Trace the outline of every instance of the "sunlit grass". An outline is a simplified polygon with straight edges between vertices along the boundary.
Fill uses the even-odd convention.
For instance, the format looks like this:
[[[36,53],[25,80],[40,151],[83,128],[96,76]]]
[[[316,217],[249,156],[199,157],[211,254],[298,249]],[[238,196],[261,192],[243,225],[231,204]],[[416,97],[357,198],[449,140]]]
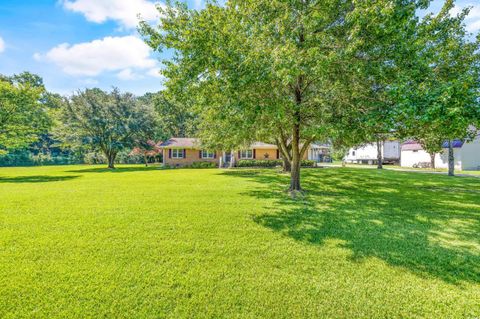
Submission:
[[[480,179],[475,178],[347,168],[310,169],[303,172],[302,181],[307,193],[300,199],[292,200],[285,191],[289,177],[272,170],[163,170],[138,166],[123,166],[113,172],[100,167],[81,166],[0,169],[0,318],[34,317],[45,318],[85,317],[140,318],[184,317],[313,318],[325,317],[344,318],[474,318],[480,315]]]

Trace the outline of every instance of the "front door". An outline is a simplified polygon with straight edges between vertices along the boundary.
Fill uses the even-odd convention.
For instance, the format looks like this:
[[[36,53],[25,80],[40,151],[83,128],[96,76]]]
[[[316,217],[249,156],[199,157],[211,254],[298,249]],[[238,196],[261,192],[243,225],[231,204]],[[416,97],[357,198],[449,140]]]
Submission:
[[[225,152],[225,163],[230,163],[231,161],[231,152]]]

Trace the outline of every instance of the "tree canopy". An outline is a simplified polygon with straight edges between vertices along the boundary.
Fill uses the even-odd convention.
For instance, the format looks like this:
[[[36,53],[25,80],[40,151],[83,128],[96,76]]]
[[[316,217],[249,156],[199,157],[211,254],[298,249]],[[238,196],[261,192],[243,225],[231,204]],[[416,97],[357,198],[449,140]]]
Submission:
[[[454,42],[467,49],[462,15],[449,24],[444,16],[454,2],[448,1],[440,14],[419,19],[417,11],[428,7],[430,1],[404,0],[347,1],[343,0],[297,0],[288,2],[277,0],[231,0],[222,5],[209,3],[203,11],[191,10],[184,4],[178,3],[161,8],[160,23],[154,27],[143,21],[139,28],[146,42],[155,50],[173,50],[173,58],[165,62],[166,89],[180,97],[185,96],[194,101],[199,118],[199,135],[204,144],[225,149],[232,149],[246,145],[260,136],[275,140],[292,166],[290,191],[300,190],[300,160],[310,142],[319,139],[333,139],[336,144],[351,144],[384,138],[407,124],[401,116],[418,107],[415,95],[404,94],[420,83],[427,82],[428,71],[435,62],[445,64],[448,55],[450,68],[461,58],[450,45],[433,45],[439,33],[446,40],[454,34]],[[471,63],[454,71],[469,74]],[[440,49],[437,56],[430,54],[431,48]],[[448,132],[453,135],[464,131],[460,130]],[[472,92],[462,91],[472,97]]]
[[[41,78],[31,73],[26,72],[21,74],[9,77],[3,76],[0,77],[0,153],[4,153],[8,150],[25,146],[35,141],[38,137],[50,124],[48,113],[48,107],[41,101],[46,92]]]
[[[59,125],[57,129],[57,136],[66,143],[73,146],[89,145],[94,150],[101,151],[107,159],[109,168],[114,168],[115,158],[120,151],[126,148],[131,148],[138,145],[142,142],[155,139],[157,132],[157,117],[150,104],[144,103],[129,93],[121,93],[115,88],[110,94],[99,89],[88,89],[79,92],[72,97],[59,112]]]

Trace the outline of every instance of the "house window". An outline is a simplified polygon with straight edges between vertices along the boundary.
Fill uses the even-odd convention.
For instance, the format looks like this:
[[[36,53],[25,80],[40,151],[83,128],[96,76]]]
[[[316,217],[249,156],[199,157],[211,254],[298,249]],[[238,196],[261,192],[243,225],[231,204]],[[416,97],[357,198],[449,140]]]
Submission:
[[[172,158],[174,158],[179,159],[184,158],[184,153],[183,149],[172,149]]]
[[[202,150],[202,158],[207,159],[213,159],[214,157],[214,152],[211,152],[206,150]]]
[[[355,156],[355,151],[352,151],[352,156]]]
[[[253,150],[249,149],[251,150],[242,150],[240,153],[240,158],[243,159],[253,159]]]

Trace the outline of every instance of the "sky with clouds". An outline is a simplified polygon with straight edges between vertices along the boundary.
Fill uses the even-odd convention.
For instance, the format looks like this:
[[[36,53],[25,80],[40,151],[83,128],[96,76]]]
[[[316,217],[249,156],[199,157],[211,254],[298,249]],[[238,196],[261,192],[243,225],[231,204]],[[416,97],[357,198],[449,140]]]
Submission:
[[[136,28],[139,14],[146,20],[154,22],[158,19],[158,12],[154,6],[163,4],[153,1],[145,0],[0,0],[0,73],[9,75],[27,70],[42,76],[48,89],[63,94],[71,94],[77,89],[96,87],[107,89],[116,86],[122,90],[140,94],[157,91],[162,88],[162,80],[158,73],[160,67],[159,58],[139,37]],[[480,30],[480,0],[457,0],[456,13],[466,6],[474,7],[466,21],[468,30],[476,35]],[[199,10],[203,4],[202,0],[188,0],[188,5]],[[435,0],[431,7],[433,11],[437,10],[444,1]]]

